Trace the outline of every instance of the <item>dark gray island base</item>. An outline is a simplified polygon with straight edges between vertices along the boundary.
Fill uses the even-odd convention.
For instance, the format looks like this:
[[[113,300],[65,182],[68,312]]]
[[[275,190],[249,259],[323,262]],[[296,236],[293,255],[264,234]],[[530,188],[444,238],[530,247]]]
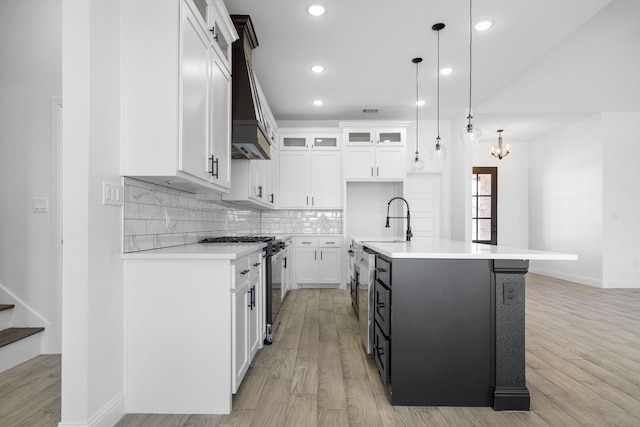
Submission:
[[[377,271],[374,289],[374,355],[383,383],[390,385],[392,405],[427,406],[490,406],[497,410],[530,410],[530,397],[525,378],[525,277],[529,262],[525,260],[495,259],[441,259],[391,258],[378,254],[376,264]]]

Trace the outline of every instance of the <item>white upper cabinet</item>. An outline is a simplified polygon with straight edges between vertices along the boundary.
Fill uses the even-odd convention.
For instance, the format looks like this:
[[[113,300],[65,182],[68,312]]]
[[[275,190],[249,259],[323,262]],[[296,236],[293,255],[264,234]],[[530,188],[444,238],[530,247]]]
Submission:
[[[230,184],[231,107],[230,51],[231,43],[238,37],[224,5],[221,0],[175,0],[160,2],[152,0],[127,0],[123,5],[123,62],[122,66],[123,96],[123,140],[121,156],[121,174],[186,190],[212,189],[222,193],[228,192]],[[153,20],[149,19],[149,10],[154,11]]]
[[[403,180],[406,175],[406,128],[409,123],[348,122],[350,123],[342,123],[344,144],[344,174],[345,180],[364,181],[372,181],[385,180],[390,181]]]
[[[280,132],[281,137],[280,150],[295,150],[302,151],[311,150],[320,151],[324,150],[331,151],[341,150],[340,138],[341,136],[337,131],[318,129],[304,130],[306,129],[285,129]]]
[[[279,207],[283,209],[341,209],[342,203],[342,185],[340,140],[341,136],[338,129],[280,129],[280,138]]]

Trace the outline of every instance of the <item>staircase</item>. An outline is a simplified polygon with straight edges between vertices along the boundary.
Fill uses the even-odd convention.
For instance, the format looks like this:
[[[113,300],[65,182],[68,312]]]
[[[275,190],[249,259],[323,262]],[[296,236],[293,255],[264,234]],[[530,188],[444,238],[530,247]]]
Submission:
[[[12,327],[12,316],[13,304],[0,304],[0,373],[34,357],[41,353],[41,338],[39,333],[45,330],[41,327]]]

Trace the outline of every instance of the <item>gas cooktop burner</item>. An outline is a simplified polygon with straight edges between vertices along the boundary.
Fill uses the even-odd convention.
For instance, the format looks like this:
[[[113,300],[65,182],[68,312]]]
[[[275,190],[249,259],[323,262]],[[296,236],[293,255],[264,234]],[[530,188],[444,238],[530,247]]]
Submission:
[[[224,236],[220,237],[211,237],[203,239],[198,243],[256,243],[267,242],[275,240],[275,236]]]

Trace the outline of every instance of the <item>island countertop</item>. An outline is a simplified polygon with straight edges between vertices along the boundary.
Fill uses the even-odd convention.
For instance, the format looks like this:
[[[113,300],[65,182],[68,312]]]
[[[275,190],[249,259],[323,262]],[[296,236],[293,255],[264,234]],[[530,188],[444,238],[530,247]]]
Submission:
[[[514,260],[578,260],[577,255],[573,254],[560,253],[485,244],[475,243],[468,243],[460,241],[429,238],[416,238],[410,242],[362,240],[362,245],[378,253],[391,258],[436,259],[491,259]]]

